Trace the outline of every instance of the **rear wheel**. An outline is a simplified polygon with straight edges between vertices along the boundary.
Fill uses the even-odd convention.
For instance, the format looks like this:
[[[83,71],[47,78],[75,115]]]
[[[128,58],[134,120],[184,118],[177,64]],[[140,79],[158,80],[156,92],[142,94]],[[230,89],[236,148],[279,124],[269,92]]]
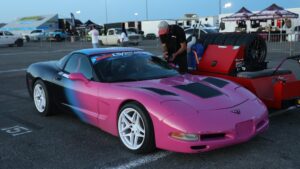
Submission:
[[[33,95],[34,104],[36,109],[40,114],[44,116],[48,116],[52,114],[54,110],[54,106],[56,105],[51,105],[51,102],[48,91],[46,87],[46,86],[43,81],[39,80],[37,80],[34,85],[33,90]]]
[[[15,43],[17,46],[18,47],[22,47],[23,45],[23,40],[22,39],[18,39]]]
[[[146,110],[139,104],[135,102],[131,102],[123,106],[119,113],[118,122],[118,128],[119,136],[123,145],[131,151],[135,152],[136,153],[148,153],[154,150],[155,149],[154,138],[154,132],[151,120]]]

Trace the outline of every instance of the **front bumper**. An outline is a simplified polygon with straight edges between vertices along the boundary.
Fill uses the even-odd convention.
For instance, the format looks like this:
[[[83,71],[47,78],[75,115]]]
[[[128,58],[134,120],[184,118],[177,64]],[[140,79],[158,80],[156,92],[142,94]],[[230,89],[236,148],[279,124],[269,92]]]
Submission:
[[[170,128],[165,130],[168,136],[159,138],[160,140],[156,147],[171,151],[185,153],[197,153],[209,151],[216,149],[233,145],[248,141],[249,140],[258,134],[263,132],[268,128],[269,124],[268,116],[261,117],[263,118],[253,120],[249,120],[238,123],[233,128],[225,130],[212,132],[213,131],[197,133],[199,137],[199,141],[184,141],[175,139],[169,136],[167,133],[175,129]]]

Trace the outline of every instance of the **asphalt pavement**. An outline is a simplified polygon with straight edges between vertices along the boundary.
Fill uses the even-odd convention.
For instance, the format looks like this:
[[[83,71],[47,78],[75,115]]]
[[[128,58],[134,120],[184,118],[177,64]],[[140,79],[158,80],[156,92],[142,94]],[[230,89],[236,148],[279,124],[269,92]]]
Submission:
[[[268,130],[262,134],[245,143],[205,153],[197,154],[186,154],[176,153],[160,150],[148,155],[141,155],[133,154],[124,148],[118,138],[110,135],[99,129],[82,122],[73,114],[60,112],[57,116],[43,117],[36,112],[32,101],[27,92],[25,81],[25,69],[32,63],[41,61],[56,60],[74,50],[90,47],[90,43],[82,42],[70,43],[66,42],[58,43],[37,43],[26,43],[24,47],[18,48],[0,47],[0,165],[0,169],[63,169],[89,169],[108,168],[112,169],[139,168],[147,169],[156,168],[188,169],[192,168],[199,169],[219,168],[226,169],[279,169],[283,168],[288,169],[298,169],[300,166],[300,144],[299,140],[300,136],[300,110],[287,111],[281,114],[270,117],[270,126]],[[145,41],[138,47],[160,55],[161,52],[158,41]],[[285,53],[276,52],[268,54],[269,65],[272,67],[278,64],[286,55]],[[298,79],[300,79],[300,66],[294,62],[287,62],[283,67],[291,69],[296,73]]]

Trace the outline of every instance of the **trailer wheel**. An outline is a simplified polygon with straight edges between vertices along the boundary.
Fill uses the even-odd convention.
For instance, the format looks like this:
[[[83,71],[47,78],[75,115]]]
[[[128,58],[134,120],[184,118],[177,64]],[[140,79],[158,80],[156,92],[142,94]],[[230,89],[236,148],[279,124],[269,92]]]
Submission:
[[[244,46],[245,48],[245,54],[244,58],[246,69],[249,71],[254,71],[261,70],[266,68],[266,64],[265,61],[267,53],[267,48],[265,40],[260,36],[256,34],[242,34],[236,43],[236,46]]]
[[[223,34],[219,34],[214,41],[213,44],[222,46],[222,44],[223,46],[226,38],[226,35]]]
[[[224,45],[228,45],[235,46],[237,41],[238,40],[240,35],[238,34],[229,34],[225,39]]]

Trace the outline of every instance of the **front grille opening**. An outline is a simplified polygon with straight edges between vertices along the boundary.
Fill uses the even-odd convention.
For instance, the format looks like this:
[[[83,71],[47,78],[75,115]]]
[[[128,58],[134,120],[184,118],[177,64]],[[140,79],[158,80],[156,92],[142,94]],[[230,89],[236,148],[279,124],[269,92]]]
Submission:
[[[211,141],[216,140],[225,139],[226,134],[224,133],[219,133],[215,134],[204,134],[200,136],[200,139],[203,141]]]
[[[256,129],[260,129],[265,123],[265,120],[260,121],[258,124],[257,122]]]
[[[202,150],[207,148],[207,146],[205,145],[201,145],[197,146],[191,146],[191,149],[194,150]]]

